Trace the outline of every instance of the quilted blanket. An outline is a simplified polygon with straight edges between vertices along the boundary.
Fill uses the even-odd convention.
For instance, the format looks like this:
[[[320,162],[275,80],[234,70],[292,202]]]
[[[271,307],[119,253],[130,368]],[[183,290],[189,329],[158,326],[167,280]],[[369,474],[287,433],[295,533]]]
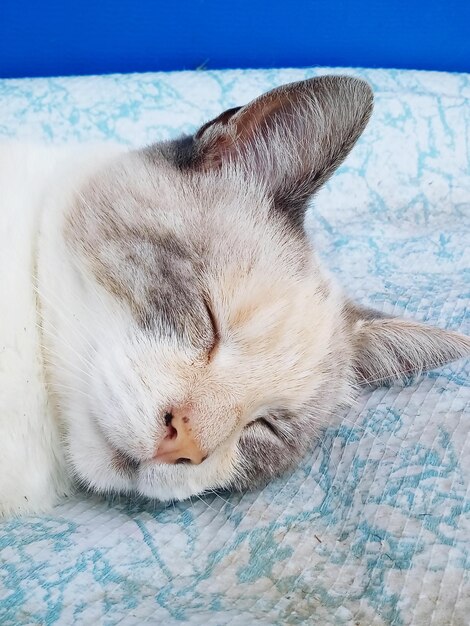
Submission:
[[[171,505],[81,494],[57,507],[51,515],[0,522],[0,625],[77,625],[256,625],[444,626],[470,623],[470,363],[464,361],[430,373],[411,385],[362,391],[358,401],[324,432],[297,470],[259,491],[242,494],[213,494]],[[278,84],[330,72],[358,75],[369,81],[375,91],[375,110],[369,127],[343,166],[316,198],[307,216],[308,230],[322,257],[353,297],[388,313],[397,313],[470,334],[470,75],[376,70],[331,70],[323,69],[195,72],[0,81],[0,138],[20,138],[53,142],[111,140],[137,146],[192,130],[221,111],[246,102]]]

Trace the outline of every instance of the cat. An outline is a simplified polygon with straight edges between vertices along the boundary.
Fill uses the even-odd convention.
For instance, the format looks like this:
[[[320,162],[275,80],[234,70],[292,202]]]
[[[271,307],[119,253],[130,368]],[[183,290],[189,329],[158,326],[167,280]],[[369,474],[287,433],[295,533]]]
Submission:
[[[164,501],[182,499],[213,489],[245,490],[263,484],[297,464],[339,409],[351,401],[360,385],[388,384],[470,354],[470,339],[456,333],[382,314],[353,304],[320,264],[303,227],[305,211],[312,196],[347,156],[368,122],[374,104],[371,89],[363,80],[342,76],[325,76],[278,87],[245,106],[227,110],[193,135],[131,151],[109,146],[54,148],[7,143],[0,147],[0,222],[2,277],[0,288],[0,516],[46,512],[78,484],[98,492],[134,493]]]

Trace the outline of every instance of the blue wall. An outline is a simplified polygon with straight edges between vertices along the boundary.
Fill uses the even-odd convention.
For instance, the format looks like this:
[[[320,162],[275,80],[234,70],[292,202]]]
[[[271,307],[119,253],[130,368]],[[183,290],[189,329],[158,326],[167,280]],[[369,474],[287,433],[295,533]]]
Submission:
[[[128,0],[0,0],[0,76],[7,77],[97,73],[206,68],[328,65],[415,68],[460,71],[470,71],[470,0],[356,0],[237,0],[194,0],[190,1]]]

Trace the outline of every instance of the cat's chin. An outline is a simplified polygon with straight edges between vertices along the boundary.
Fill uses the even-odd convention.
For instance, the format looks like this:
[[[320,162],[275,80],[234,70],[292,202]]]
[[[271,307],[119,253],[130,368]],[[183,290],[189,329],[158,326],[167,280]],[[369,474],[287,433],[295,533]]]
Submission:
[[[175,465],[160,463],[153,459],[141,461],[136,460],[124,453],[111,448],[108,443],[102,447],[102,454],[91,457],[76,450],[69,455],[69,459],[72,463],[75,480],[85,488],[100,493],[110,493],[133,494],[164,502],[184,500],[210,489],[219,488],[228,482],[217,467],[215,459],[210,462],[206,461],[197,466],[181,464]]]
[[[184,464],[170,465],[148,461],[142,462],[139,466],[135,483],[138,494],[145,497],[165,502],[179,500],[184,500],[209,490],[221,489],[228,485],[233,477],[234,472],[233,457],[228,448],[224,445],[224,449],[219,450],[199,465]]]
[[[189,483],[188,476],[181,468],[165,464],[157,463],[153,460],[138,462],[124,454],[116,451],[113,455],[107,471],[92,479],[83,476],[80,481],[84,486],[100,493],[118,493],[130,495],[132,494],[160,501],[168,501],[183,500],[203,490]]]
[[[193,484],[187,467],[161,464],[153,462],[145,462],[140,465],[136,481],[136,492],[140,495],[151,499],[155,499],[161,501],[167,501],[184,500],[203,491],[199,485]]]

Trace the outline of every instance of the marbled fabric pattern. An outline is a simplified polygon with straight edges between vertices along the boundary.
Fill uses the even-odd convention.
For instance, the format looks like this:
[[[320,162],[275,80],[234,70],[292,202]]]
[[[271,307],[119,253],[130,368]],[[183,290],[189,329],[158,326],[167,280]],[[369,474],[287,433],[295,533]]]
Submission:
[[[431,373],[411,386],[363,391],[354,407],[340,416],[296,471],[256,493],[209,495],[171,506],[81,495],[57,508],[51,515],[0,523],[0,625],[106,625],[176,624],[225,626],[313,624],[321,625],[465,626],[470,617],[470,364],[467,360]],[[307,219],[308,229],[327,265],[356,299],[384,310],[470,333],[470,75],[371,70],[346,70],[371,82],[377,99],[371,123],[347,161],[317,197]],[[0,137],[56,142],[114,140],[134,146],[192,131],[202,122],[277,85],[330,71],[310,69],[179,73],[0,81]]]

